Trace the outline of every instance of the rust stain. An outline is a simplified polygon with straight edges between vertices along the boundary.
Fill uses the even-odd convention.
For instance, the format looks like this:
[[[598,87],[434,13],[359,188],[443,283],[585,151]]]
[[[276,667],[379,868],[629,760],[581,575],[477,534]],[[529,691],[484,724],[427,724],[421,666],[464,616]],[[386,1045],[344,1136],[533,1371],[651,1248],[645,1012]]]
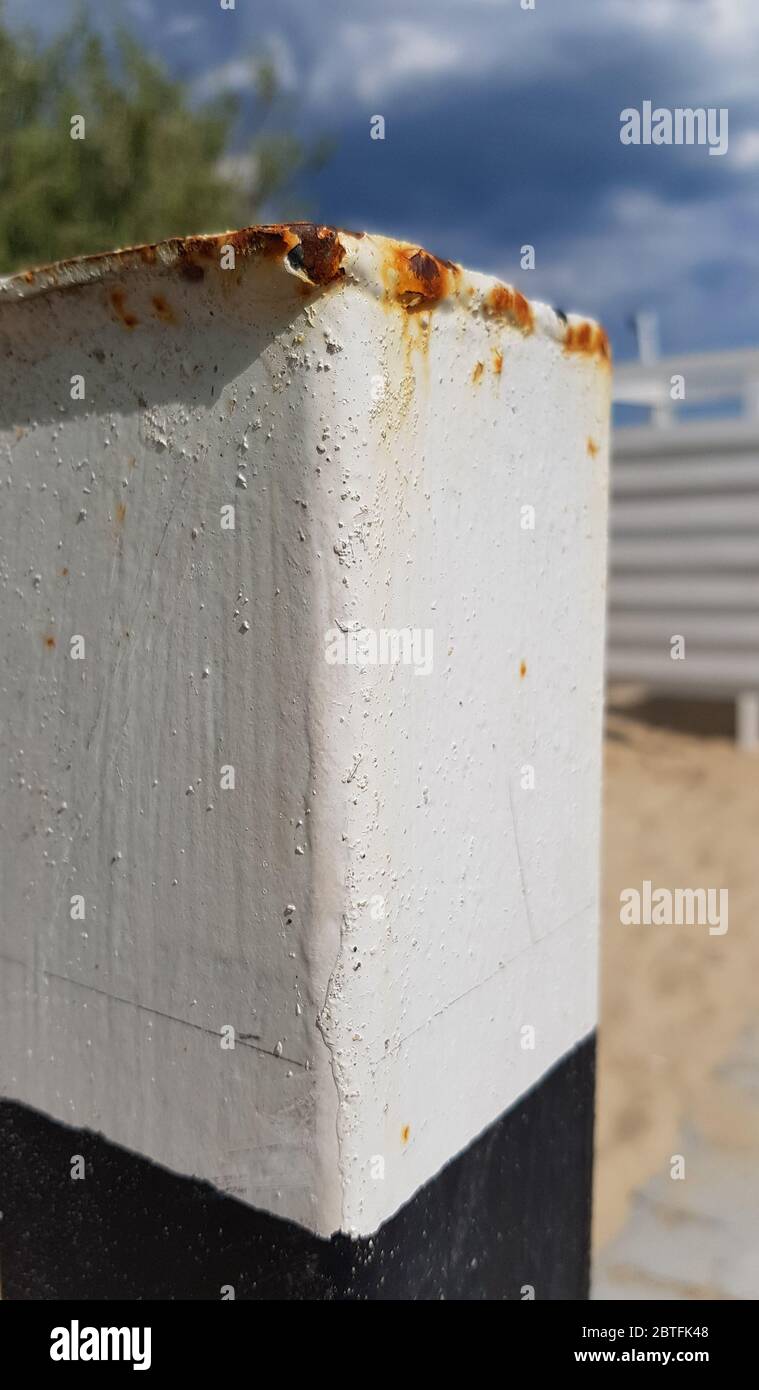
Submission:
[[[140,322],[136,316],[126,308],[126,292],[120,288],[114,288],[110,294],[110,302],[117,316],[129,330],[133,328]]]
[[[595,458],[599,451],[599,446],[592,437],[588,436],[586,446],[587,453],[591,458]]]
[[[113,531],[114,538],[117,538],[123,526],[127,511],[127,506],[125,502],[121,501],[116,505],[114,518]]]
[[[152,298],[152,304],[157,317],[164,322],[172,324],[176,324],[176,316],[171,306],[163,296],[155,294]]]
[[[503,367],[503,355],[501,351],[493,348],[492,352],[493,372],[500,377]]]
[[[472,374],[472,380],[475,384],[479,382],[482,377],[484,370],[484,364],[479,360],[475,365]]]
[[[521,678],[525,678],[527,671],[527,667],[526,663],[523,659],[520,663],[519,672]]]
[[[387,296],[400,303],[409,311],[432,306],[453,292],[460,269],[454,263],[441,260],[421,248],[415,250],[393,245],[384,258],[381,269]]]
[[[68,577],[69,573],[69,570],[67,566],[64,566],[58,571],[59,577],[64,578]]]
[[[53,634],[49,633],[43,635],[43,640],[46,648],[51,649],[55,648],[56,644],[56,640]]]
[[[289,253],[291,259],[297,255],[298,249],[302,254],[305,271],[312,283],[319,285],[328,285],[345,274],[341,264],[346,252],[335,228],[307,223],[293,223],[278,229],[282,234],[295,235],[298,240],[298,247],[291,247]]]
[[[611,351],[609,341],[606,333],[599,325],[586,321],[572,324],[567,324],[564,337],[564,350],[568,353],[574,353],[591,357],[597,357],[607,365],[611,364]]]
[[[506,285],[497,285],[490,290],[485,298],[483,307],[486,313],[492,317],[503,318],[526,334],[532,333],[534,326],[534,320],[531,305],[524,295]]]
[[[411,1125],[407,1124],[402,1127],[401,1132],[401,1139],[404,1144],[408,1143],[410,1136],[410,1126]]]

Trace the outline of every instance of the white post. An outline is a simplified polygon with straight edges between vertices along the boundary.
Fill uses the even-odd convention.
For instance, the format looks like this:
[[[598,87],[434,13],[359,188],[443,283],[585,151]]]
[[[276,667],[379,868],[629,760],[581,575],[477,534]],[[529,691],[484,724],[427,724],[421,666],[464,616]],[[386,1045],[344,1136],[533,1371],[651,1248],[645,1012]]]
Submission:
[[[0,292],[5,473],[2,727],[6,765],[0,804],[6,842],[0,997],[1,1091],[318,1232],[371,1233],[595,1028],[603,624],[610,366],[603,332],[404,244],[299,224],[118,253],[9,279]]]
[[[736,697],[736,740],[739,747],[748,750],[756,750],[759,745],[759,692],[753,691],[743,691]]]

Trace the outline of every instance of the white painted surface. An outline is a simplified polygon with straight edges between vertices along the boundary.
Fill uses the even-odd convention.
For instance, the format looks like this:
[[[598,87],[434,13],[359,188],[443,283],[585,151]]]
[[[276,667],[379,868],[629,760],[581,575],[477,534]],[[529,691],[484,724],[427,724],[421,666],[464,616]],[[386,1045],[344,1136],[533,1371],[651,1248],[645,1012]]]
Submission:
[[[538,305],[531,333],[486,308],[494,282],[458,273],[441,301],[411,312],[396,267],[414,248],[341,234],[346,253],[340,281],[314,289],[279,256],[250,256],[232,273],[207,260],[203,282],[183,280],[167,255],[148,265],[134,256],[56,272],[76,288],[6,285],[0,303],[4,374],[2,405],[2,942],[0,1090],[318,1231],[370,1232],[595,1026],[598,846],[609,368],[596,355],[566,350],[564,324]],[[434,667],[329,665],[324,637],[334,626],[433,630]],[[70,400],[71,374],[85,374],[86,401]],[[70,919],[71,895],[85,896],[86,920]],[[235,505],[236,530],[221,530],[220,508]],[[235,766],[235,790],[220,790],[221,767]],[[70,658],[72,635],[85,637],[85,660]],[[535,530],[521,529],[522,507],[535,507]],[[220,1030],[234,1025],[235,1049],[222,1049]],[[535,789],[522,788],[524,765],[534,766]]]

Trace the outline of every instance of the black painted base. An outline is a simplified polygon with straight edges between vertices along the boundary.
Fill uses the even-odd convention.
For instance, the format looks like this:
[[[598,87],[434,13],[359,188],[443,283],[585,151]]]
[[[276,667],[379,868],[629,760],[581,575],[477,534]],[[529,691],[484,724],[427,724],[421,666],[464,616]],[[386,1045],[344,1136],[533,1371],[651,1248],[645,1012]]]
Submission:
[[[595,1046],[590,1037],[550,1072],[537,1087],[442,1170],[370,1239],[317,1239],[299,1227],[219,1195],[205,1184],[176,1176],[85,1131],[74,1131],[16,1103],[0,1102],[0,1256],[4,1300],[83,1299],[220,1300],[223,1287],[232,1285],[236,1299],[415,1299],[518,1300],[529,1296],[528,1285],[538,1300],[585,1299],[588,1291]],[[72,1182],[69,1157],[76,1151],[86,1156],[88,1178]]]

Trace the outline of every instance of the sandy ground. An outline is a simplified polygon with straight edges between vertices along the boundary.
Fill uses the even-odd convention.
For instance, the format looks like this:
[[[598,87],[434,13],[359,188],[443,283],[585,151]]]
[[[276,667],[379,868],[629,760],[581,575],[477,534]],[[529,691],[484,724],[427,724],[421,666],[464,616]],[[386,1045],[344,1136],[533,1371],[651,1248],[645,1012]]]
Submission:
[[[630,692],[613,692],[607,727],[604,809],[604,882],[602,924],[602,972],[593,1243],[599,1248],[615,1235],[626,1218],[632,1193],[653,1175],[667,1170],[683,1120],[699,1111],[702,1124],[725,1125],[726,1115],[704,1115],[712,1075],[759,1012],[759,755],[737,750],[730,735],[731,709],[707,704],[685,710],[668,704],[636,706]],[[726,935],[710,935],[707,926],[621,926],[618,899],[622,888],[641,888],[646,878],[656,887],[728,887],[729,925]]]

